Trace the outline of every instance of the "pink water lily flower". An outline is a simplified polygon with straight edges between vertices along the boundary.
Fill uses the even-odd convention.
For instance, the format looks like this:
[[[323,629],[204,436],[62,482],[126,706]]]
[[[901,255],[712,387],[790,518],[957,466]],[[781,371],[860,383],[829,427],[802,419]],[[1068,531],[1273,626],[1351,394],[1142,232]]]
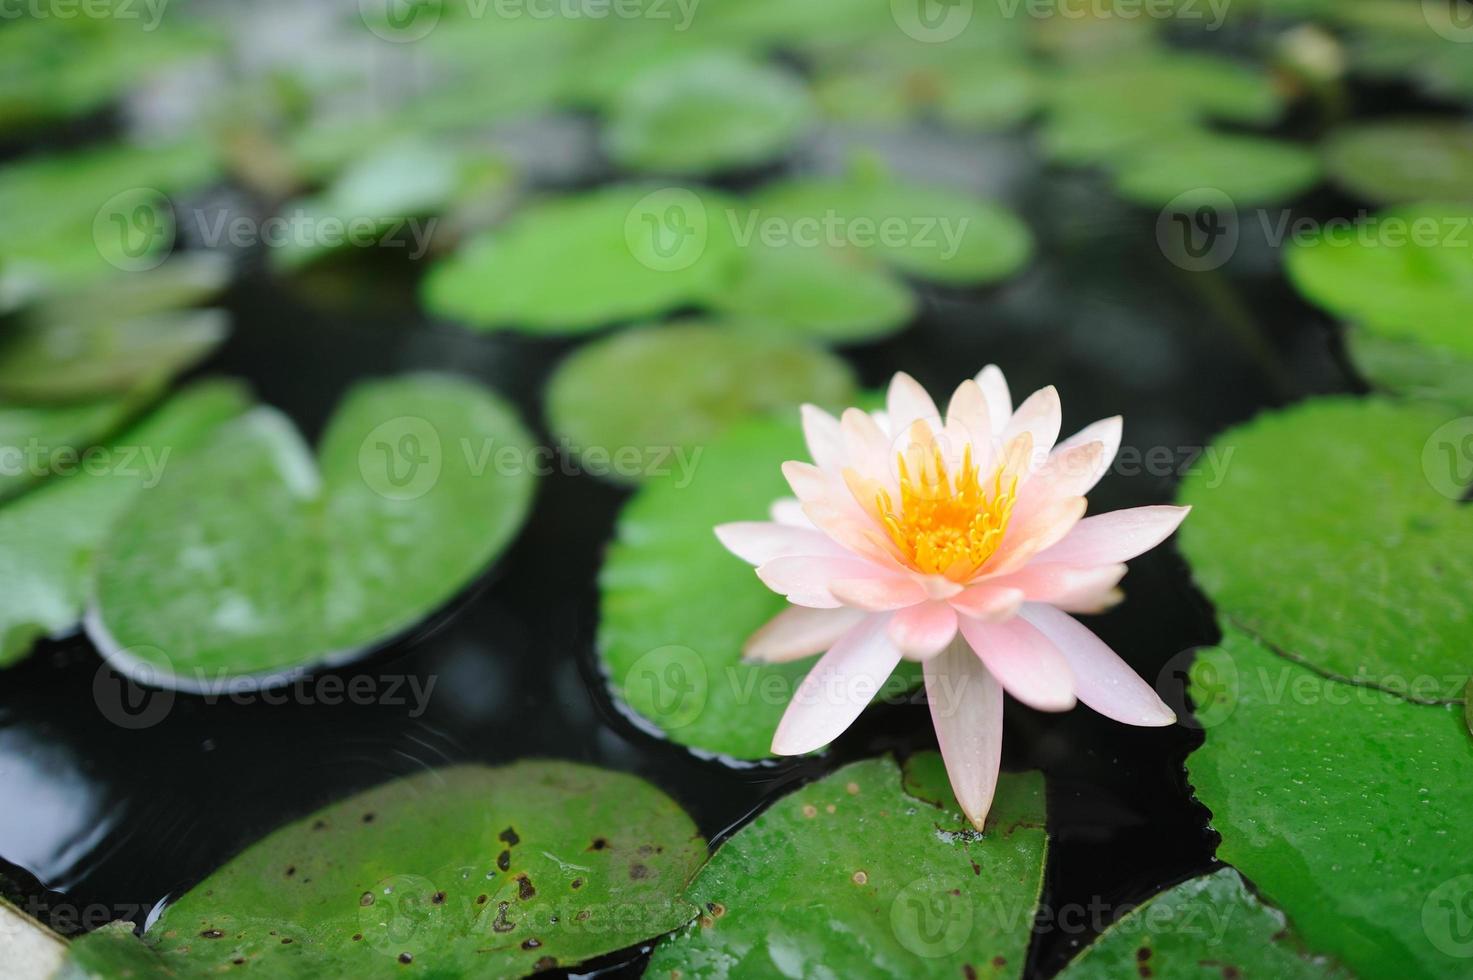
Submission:
[[[1121,418],[1102,419],[1060,443],[1061,403],[1053,386],[1036,391],[1015,410],[1002,371],[990,365],[955,391],[943,420],[925,390],[904,372],[893,377],[883,413],[847,409],[839,420],[808,404],[801,411],[811,463],[787,461],[782,470],[796,497],[774,502],[770,522],[730,523],[714,529],[726,548],[755,566],[759,579],[793,604],[751,636],[744,653],[752,661],[781,662],[823,653],[792,698],[772,741],[775,755],[800,755],[827,745],[853,722],[902,658],[920,661],[939,745],[958,802],[979,831],[990,808],[1000,765],[1003,691],[1039,711],[1065,711],[1080,701],[1115,721],[1142,726],[1169,726],[1176,716],[1126,663],[1070,614],[1099,612],[1117,601],[1126,561],[1157,545],[1177,529],[1189,508],[1153,505],[1085,517],[1085,495],[1107,471],[1121,443]]]

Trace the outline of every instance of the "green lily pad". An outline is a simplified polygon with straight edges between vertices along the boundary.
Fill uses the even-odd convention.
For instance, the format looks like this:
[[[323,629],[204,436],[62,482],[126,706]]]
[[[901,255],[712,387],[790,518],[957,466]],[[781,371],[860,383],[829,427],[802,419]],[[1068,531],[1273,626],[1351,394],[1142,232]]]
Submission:
[[[424,285],[424,300],[432,312],[480,327],[505,327],[532,333],[569,333],[593,330],[613,322],[651,316],[692,303],[711,292],[736,260],[727,218],[732,206],[717,192],[649,186],[616,186],[544,201],[524,208],[505,225],[471,241],[431,271]]]
[[[92,463],[73,474],[57,476],[24,496],[0,508],[0,537],[8,543],[0,552],[0,667],[24,657],[37,638],[75,628],[81,618],[94,554],[103,544],[110,527],[135,497],[155,486],[169,465],[181,465],[182,458],[226,421],[242,412],[247,404],[246,392],[232,384],[208,383],[183,390],[95,454]]]
[[[711,52],[658,64],[634,77],[615,100],[609,114],[604,140],[612,160],[632,171],[691,175],[749,167],[767,162],[785,154],[803,132],[811,115],[810,101],[802,79],[786,69],[721,52]]]
[[[976,834],[949,797],[943,805],[908,793],[896,764],[888,758],[856,762],[779,800],[721,846],[693,882],[686,895],[706,911],[697,921],[660,943],[646,973],[651,977],[720,978],[736,976],[1011,977],[1021,976],[1042,884],[1047,845],[1042,778],[1036,773],[1002,775],[987,832]]]
[[[1345,342],[1352,360],[1362,374],[1380,389],[1413,398],[1444,403],[1467,410],[1473,410],[1473,358],[1466,357],[1439,346],[1385,337],[1360,327],[1350,326],[1345,333]]]
[[[451,145],[407,137],[378,148],[354,162],[322,194],[287,203],[281,213],[321,233],[307,237],[291,237],[272,251],[272,259],[282,267],[296,268],[348,246],[400,249],[412,259],[419,259],[428,249],[437,224],[433,217],[452,208],[461,199],[484,200],[508,194],[511,183],[511,169],[496,160],[459,150]]]
[[[158,267],[175,243],[174,218],[169,197],[201,188],[216,176],[219,164],[209,142],[198,139],[156,146],[116,145],[59,155],[28,158],[0,168],[0,260],[6,280],[18,278],[29,283],[60,288],[115,275],[118,270],[133,272]]]
[[[1328,225],[1315,236],[1287,248],[1286,269],[1295,286],[1311,301],[1378,338],[1426,348],[1428,364],[1412,373],[1435,376],[1437,360],[1473,361],[1473,223],[1473,204],[1425,204],[1386,209],[1354,227]],[[1375,371],[1374,359],[1367,364]]]
[[[96,399],[64,405],[32,405],[0,404],[0,502],[17,495],[50,476],[74,468],[82,453],[119,429],[154,396],[155,392],[141,391],[127,395]]]
[[[1353,124],[1334,133],[1324,146],[1325,165],[1330,177],[1354,195],[1380,203],[1404,203],[1432,200],[1473,200],[1473,126],[1459,121],[1440,119],[1401,119]]]
[[[710,442],[693,472],[651,476],[622,512],[599,579],[601,595],[598,653],[614,696],[647,726],[675,741],[706,753],[747,760],[768,758],[773,731],[812,661],[769,664],[743,663],[741,651],[747,638],[788,604],[765,587],[746,563],[728,553],[712,533],[717,523],[767,519],[771,502],[791,494],[779,470],[783,461],[808,457],[795,412],[791,417],[756,419],[737,424]],[[920,677],[915,664],[904,661],[876,697],[895,696],[914,687]]]
[[[1133,975],[1220,980],[1224,977],[1272,977],[1287,980],[1350,976],[1330,961],[1308,953],[1290,929],[1283,913],[1253,896],[1236,870],[1227,868],[1184,882],[1158,894],[1122,917],[1057,975],[1062,980],[1112,980]]]
[[[550,428],[566,448],[582,457],[585,467],[605,460],[611,465],[593,471],[622,482],[637,482],[656,473],[696,467],[705,444],[732,423],[779,410],[794,412],[805,400],[836,410],[851,402],[855,392],[854,376],[845,362],[820,349],[737,324],[717,326],[688,322],[618,333],[580,348],[562,363],[549,381],[546,397]]]
[[[227,284],[230,273],[230,261],[211,253],[177,255],[156,269],[112,276],[91,287],[45,296],[23,307],[15,317],[13,331],[0,341],[0,398],[28,404],[73,402],[161,387],[163,383],[208,355],[225,337],[229,323],[221,311],[180,309],[215,295]]]
[[[1473,516],[1457,502],[1473,476],[1473,434],[1449,427],[1446,413],[1429,406],[1407,405],[1373,399],[1317,399],[1290,410],[1266,415],[1218,437],[1217,445],[1232,453],[1221,478],[1193,472],[1182,482],[1181,501],[1197,507],[1178,540],[1198,581],[1227,623],[1249,630],[1294,659],[1332,676],[1385,687],[1424,701],[1458,697],[1473,668],[1466,641],[1473,621],[1464,585],[1473,577]]]
[[[1201,203],[1215,203],[1224,194],[1239,206],[1258,206],[1286,201],[1313,187],[1321,177],[1319,159],[1312,151],[1288,142],[1251,136],[1229,135],[1198,131],[1160,140],[1121,159],[1115,172],[1115,184],[1122,197],[1155,208],[1169,203],[1186,207],[1194,193],[1203,193]]]
[[[1194,131],[1210,120],[1262,125],[1275,121],[1284,105],[1267,74],[1247,65],[1209,55],[1180,52],[1131,55],[1076,65],[1058,77],[1049,94],[1050,116],[1042,137],[1049,156],[1072,165],[1117,162],[1121,155],[1148,147],[1155,141]]]
[[[94,0],[84,9],[16,8],[0,34],[0,132],[21,131],[93,111],[117,100],[132,86],[176,60],[212,50],[215,40],[186,17],[165,17],[166,8],[116,0]],[[26,16],[25,11],[39,10],[38,16]]]
[[[288,419],[263,407],[221,428],[210,445],[181,463],[119,520],[99,564],[87,632],[120,670],[178,689],[211,689],[225,682],[269,684],[319,662],[349,659],[405,630],[448,601],[497,557],[516,535],[529,509],[533,488],[531,440],[512,409],[481,385],[448,376],[417,375],[361,384],[344,399],[323,438],[315,461]]]
[[[1458,705],[1419,705],[1377,689],[1343,684],[1276,654],[1229,625],[1221,647],[1200,654],[1191,671],[1194,700],[1211,699],[1213,720],[1204,745],[1187,760],[1195,793],[1212,810],[1212,827],[1222,836],[1217,855],[1242,871],[1264,897],[1283,910],[1310,948],[1334,957],[1361,976],[1465,977],[1472,947],[1467,910],[1473,893],[1473,856],[1465,817],[1473,803],[1473,749]],[[1260,551],[1261,569],[1274,569],[1273,559]],[[1340,635],[1355,637],[1354,625],[1345,624]]]
[[[813,248],[792,244],[771,247],[754,241],[744,247],[734,274],[703,299],[711,310],[745,323],[762,323],[790,335],[831,343],[863,342],[891,334],[903,329],[916,315],[917,301],[910,287],[866,257],[824,247]]]
[[[891,62],[836,68],[821,74],[815,85],[815,99],[831,118],[868,122],[896,122],[923,115],[934,115],[956,128],[984,130],[1004,129],[1026,120],[1039,106],[1042,88],[1037,73],[1024,60],[966,58],[953,62],[898,65]]]
[[[0,397],[21,401],[74,400],[131,390],[143,386],[159,385],[207,356],[228,334],[228,315],[218,310],[169,311],[126,320],[99,319],[65,325],[28,325],[0,345]]]
[[[568,762],[535,760],[500,767],[460,766],[400,779],[345,799],[266,836],[172,903],[131,948],[110,936],[101,940],[122,950],[91,949],[93,963],[146,951],[153,966],[191,976],[251,967],[277,978],[517,976],[575,964],[677,928],[698,912],[680,893],[706,857],[706,845],[689,817],[663,793],[636,777]],[[72,948],[76,960],[90,943],[85,938]]]
[[[740,245],[749,234],[759,241],[784,243],[868,253],[909,275],[950,284],[983,284],[1003,279],[1017,272],[1029,260],[1033,245],[1028,228],[1006,209],[955,190],[899,182],[863,169],[843,179],[801,179],[770,185],[755,195],[751,210],[739,216],[735,235]]]

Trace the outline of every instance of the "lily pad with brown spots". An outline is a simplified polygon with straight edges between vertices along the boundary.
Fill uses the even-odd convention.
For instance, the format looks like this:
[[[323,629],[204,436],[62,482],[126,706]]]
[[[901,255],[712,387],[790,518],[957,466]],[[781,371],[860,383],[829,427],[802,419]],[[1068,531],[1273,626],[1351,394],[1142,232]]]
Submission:
[[[273,977],[513,977],[581,962],[677,928],[698,912],[680,893],[705,858],[707,846],[688,816],[662,792],[632,776],[563,761],[528,760],[501,767],[461,766],[398,780],[345,799],[266,836],[169,906],[142,938],[149,955],[113,936],[79,943],[71,955],[107,977],[106,963],[129,964],[137,976],[145,959],[159,976],[228,972],[238,968]]]

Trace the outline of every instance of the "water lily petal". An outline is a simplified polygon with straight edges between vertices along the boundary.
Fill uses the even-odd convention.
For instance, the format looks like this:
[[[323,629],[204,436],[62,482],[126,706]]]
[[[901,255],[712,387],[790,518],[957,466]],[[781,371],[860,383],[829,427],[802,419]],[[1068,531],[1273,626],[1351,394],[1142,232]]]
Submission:
[[[1010,588],[1022,592],[1030,603],[1046,603],[1073,612],[1098,612],[1112,605],[1119,595],[1115,588],[1128,570],[1124,563],[1092,566],[1081,566],[1058,563],[1044,563],[1035,561],[1016,572],[988,580],[987,585],[996,588]]]
[[[804,512],[801,502],[794,498],[780,498],[771,505],[769,512],[770,516],[774,522],[788,526],[810,528],[816,527]]]
[[[751,661],[778,663],[810,656],[827,651],[866,615],[861,611],[848,608],[832,609],[817,609],[791,605],[771,619],[748,639],[743,649],[744,658]]]
[[[1057,454],[1094,442],[1102,443],[1103,450],[1099,473],[1095,482],[1107,472],[1118,453],[1123,433],[1123,418],[1118,415],[1096,421],[1058,444],[1053,452]],[[1091,483],[1078,492],[1087,493],[1095,484]]]
[[[1158,727],[1173,724],[1177,717],[1151,687],[1123,660],[1091,631],[1070,616],[1047,605],[1028,603],[1019,614],[1045,635],[1068,661],[1074,675],[1079,700],[1101,714],[1119,722],[1139,726]]]
[[[1036,555],[1036,560],[1080,564],[1111,563],[1127,561],[1157,546],[1174,532],[1190,511],[1189,507],[1158,505],[1119,510],[1086,518],[1078,522],[1062,540]]]
[[[977,829],[982,829],[994,796],[1001,756],[1003,709],[1002,689],[977,656],[962,640],[956,640],[940,655],[924,662],[923,671],[928,700],[938,743],[953,791],[963,811]]]
[[[956,612],[944,602],[930,601],[903,608],[892,616],[888,629],[890,639],[907,659],[924,660],[935,656],[948,646],[956,636],[958,625]]]
[[[993,436],[1001,437],[1007,423],[1013,414],[1012,401],[1008,385],[1002,372],[996,365],[988,364],[975,378],[987,401]]]
[[[1033,469],[1041,464],[1057,441],[1062,421],[1061,406],[1057,390],[1051,385],[1037,390],[1023,402],[1009,420],[1002,433],[1002,441],[1006,443],[1023,432],[1031,432],[1033,449],[1036,461]]]
[[[1027,597],[1021,589],[996,586],[989,581],[966,589],[949,600],[951,606],[962,615],[985,621],[1000,621],[1014,615]]]
[[[1104,444],[1096,441],[1062,451],[1056,450],[1047,458],[1046,462],[1028,477],[1019,492],[1019,499],[1011,516],[1014,521],[1025,522],[1042,509],[1059,499],[1081,497],[1098,482],[1103,472]]]
[[[876,566],[858,557],[812,556],[777,557],[756,567],[756,574],[763,583],[795,604],[816,608],[835,608],[842,604],[828,589],[835,580],[858,579],[883,573]]]
[[[734,522],[716,526],[714,532],[721,543],[732,553],[753,565],[760,565],[775,558],[799,555],[847,555],[847,551],[827,535],[815,530],[771,522]]]
[[[887,680],[900,660],[900,653],[886,634],[887,616],[867,616],[861,623],[850,630],[821,658],[801,683],[777,728],[771,748],[775,755],[800,755],[823,747],[849,727]]]
[[[990,447],[993,437],[992,422],[987,399],[980,385],[974,380],[969,379],[960,384],[948,403],[946,418],[947,428],[958,427],[975,443]]]
[[[838,420],[827,412],[811,404],[803,404],[800,409],[805,440],[813,463],[825,471],[838,472],[845,464],[845,454]]]
[[[829,593],[845,605],[871,611],[887,611],[906,608],[927,601],[928,597],[925,587],[911,578],[896,576],[888,577],[860,577],[830,581],[828,585]]]
[[[929,424],[939,420],[939,412],[934,402],[924,388],[909,375],[903,372],[899,372],[894,375],[888,388],[886,406],[891,432],[896,435],[905,432],[918,420]]]
[[[1076,704],[1075,681],[1068,662],[1048,638],[1028,622],[1017,617],[998,623],[987,623],[963,617],[960,623],[961,633],[991,673],[1008,693],[1023,703],[1038,710],[1056,712],[1071,709]]]
[[[1025,514],[1010,523],[1001,545],[983,567],[983,578],[992,578],[1017,570],[1066,536],[1079,523],[1088,505],[1083,497],[1059,498],[1029,514]]]

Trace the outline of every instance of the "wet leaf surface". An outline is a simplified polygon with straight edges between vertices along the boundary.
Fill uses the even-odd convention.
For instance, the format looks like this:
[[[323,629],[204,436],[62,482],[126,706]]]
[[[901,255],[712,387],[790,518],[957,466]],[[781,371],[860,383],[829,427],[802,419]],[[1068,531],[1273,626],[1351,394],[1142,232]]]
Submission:
[[[796,416],[743,422],[711,442],[691,477],[678,472],[650,479],[622,512],[599,579],[601,594],[598,647],[601,665],[614,697],[647,725],[672,740],[703,752],[743,759],[766,759],[775,728],[811,660],[775,665],[742,663],[741,650],[748,637],[787,605],[758,580],[749,565],[726,552],[711,530],[726,521],[766,520],[771,502],[790,493],[779,469],[783,460],[808,458]],[[914,664],[903,663],[880,694],[894,696],[908,690],[920,678]]]
[[[1337,131],[1324,143],[1325,166],[1331,178],[1355,195],[1378,203],[1473,200],[1473,127],[1458,121],[1410,118],[1352,124]]]
[[[1043,782],[1037,773],[1003,774],[985,833],[974,832],[948,793],[939,802],[907,792],[899,766],[885,757],[851,764],[777,801],[719,848],[691,885],[686,897],[703,909],[700,918],[659,945],[646,973],[649,977],[717,978],[751,976],[1014,977],[1021,975],[1043,879],[1046,846]],[[907,763],[937,771],[940,757],[926,752]],[[918,782],[930,789],[935,774],[928,771]]]
[[[100,563],[88,633],[120,670],[164,686],[198,689],[234,682],[275,680],[318,662],[348,659],[412,626],[449,600],[496,558],[517,533],[530,506],[534,480],[529,438],[513,410],[483,386],[449,376],[425,374],[361,384],[346,396],[322,440],[316,462],[289,421],[270,408],[259,408],[220,429],[208,447],[182,462],[118,521]]]
[[[464,766],[428,772],[382,785],[333,804],[258,841],[168,906],[138,944],[105,937],[88,959],[144,961],[140,950],[152,949],[152,963],[190,976],[248,967],[281,977],[520,976],[585,960],[678,927],[697,913],[680,892],[705,859],[706,844],[685,812],[661,792],[636,777],[568,762],[528,760],[497,768]]]
[[[583,346],[562,362],[548,383],[547,402],[548,423],[566,450],[585,455],[590,451],[612,464],[608,472],[597,473],[622,482],[637,482],[658,472],[697,467],[709,441],[733,423],[781,410],[791,414],[806,401],[837,411],[850,402],[855,390],[852,370],[840,359],[818,348],[782,338],[770,327],[732,323],[685,322],[622,332]],[[584,464],[598,467],[598,458]]]
[[[1463,589],[1473,574],[1473,519],[1457,501],[1473,477],[1473,454],[1463,456],[1466,429],[1448,428],[1449,415],[1434,408],[1367,399],[1318,399],[1286,411],[1266,415],[1216,438],[1218,452],[1232,451],[1218,487],[1203,470],[1184,480],[1179,500],[1196,508],[1178,536],[1196,579],[1226,624],[1251,631],[1273,647],[1321,672],[1428,700],[1459,697],[1473,666],[1465,640],[1473,620]]]
[[[221,424],[243,411],[249,402],[243,389],[228,383],[208,383],[188,388],[163,403],[145,418],[123,432],[107,448],[106,468],[57,476],[18,499],[0,506],[0,536],[7,544],[0,552],[0,667],[24,657],[38,637],[69,630],[79,623],[86,598],[93,556],[102,545],[112,524],[138,494],[153,486],[170,463],[177,465]]]
[[[1062,980],[1113,980],[1130,976],[1219,980],[1228,977],[1272,977],[1284,980],[1350,976],[1329,960],[1308,953],[1289,927],[1283,913],[1253,896],[1236,870],[1224,868],[1212,874],[1188,880],[1154,896],[1123,916],[1057,976]]]
[[[1217,855],[1243,872],[1265,898],[1283,910],[1311,949],[1338,959],[1359,976],[1411,975],[1448,978],[1465,976],[1472,919],[1466,912],[1473,889],[1473,854],[1456,844],[1467,833],[1463,816],[1473,804],[1473,749],[1459,705],[1419,705],[1380,690],[1330,680],[1275,653],[1229,625],[1221,648],[1200,653],[1191,671],[1191,694],[1208,739],[1187,761],[1194,792],[1212,811],[1212,827],[1223,836]]]

